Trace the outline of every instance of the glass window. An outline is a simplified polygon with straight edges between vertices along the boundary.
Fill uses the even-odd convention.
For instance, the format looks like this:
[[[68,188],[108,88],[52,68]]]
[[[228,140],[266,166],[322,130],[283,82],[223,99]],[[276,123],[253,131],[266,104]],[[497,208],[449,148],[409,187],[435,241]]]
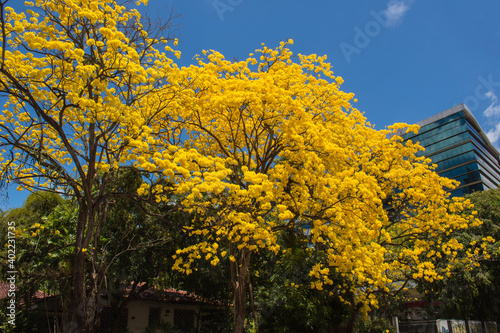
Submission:
[[[448,123],[464,117],[464,115],[463,111],[461,111],[444,118],[443,118],[431,123],[421,127],[418,135],[422,134],[440,126],[442,126]],[[411,139],[415,136],[417,136],[413,133],[409,133],[404,136],[405,139]]]
[[[439,173],[441,177],[453,178],[479,169],[477,162],[473,162],[456,168]]]
[[[467,132],[467,127],[459,122],[454,122],[439,128],[427,133],[425,133],[419,138],[411,139],[414,141],[419,141],[423,146],[427,146],[432,144],[443,140],[461,133]]]
[[[436,142],[425,147],[425,153],[426,155],[430,155],[437,152],[461,143],[470,140],[470,136],[468,132],[464,132],[454,136],[438,142]]]
[[[431,156],[430,157],[434,164],[437,164],[437,172],[451,168],[461,164],[476,160],[475,153],[474,153],[472,144],[468,144],[456,147],[451,149]]]

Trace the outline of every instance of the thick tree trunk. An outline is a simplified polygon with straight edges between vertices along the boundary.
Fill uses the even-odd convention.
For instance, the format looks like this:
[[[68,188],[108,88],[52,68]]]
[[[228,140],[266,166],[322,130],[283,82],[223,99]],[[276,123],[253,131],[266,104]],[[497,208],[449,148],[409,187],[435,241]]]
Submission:
[[[72,314],[70,323],[72,327],[77,326],[80,328],[83,328],[85,320],[86,298],[85,291],[84,256],[79,253],[75,254],[74,268],[72,273],[73,275],[73,291],[71,299],[71,310]]]
[[[234,300],[233,304],[234,312],[234,326],[233,333],[244,333],[246,313],[246,298],[249,285],[249,268],[251,253],[252,252],[245,248],[241,250],[239,264],[238,266],[236,262],[231,263],[232,269],[232,281],[234,289]]]
[[[238,279],[237,284],[234,291],[234,328],[233,333],[243,333],[244,331],[246,312],[245,306],[246,304],[246,286],[245,281]]]
[[[97,284],[93,283],[90,291],[87,297],[85,307],[85,319],[83,332],[90,333],[94,331],[96,320],[97,302],[98,292],[99,292]]]
[[[74,312],[73,319],[71,323],[72,327],[78,327],[73,331],[84,333],[93,333],[95,326],[97,300],[102,274],[97,264],[93,263],[94,270],[87,277],[86,270],[86,255],[93,251],[88,249],[92,235],[94,234],[95,209],[87,209],[92,206],[81,200],[76,233],[75,250],[75,255],[73,271],[73,287],[72,302],[74,305]],[[86,288],[86,278],[90,279],[90,288]]]
[[[87,223],[87,210],[85,204],[80,203],[80,209],[77,224],[74,258],[74,265],[72,273],[73,289],[71,300],[72,300],[72,309],[73,315],[71,316],[72,320],[67,324],[82,330],[81,332],[87,332],[84,330],[85,322],[85,313],[87,308],[86,304],[85,281],[85,257],[84,252],[81,251],[84,238],[85,227]]]

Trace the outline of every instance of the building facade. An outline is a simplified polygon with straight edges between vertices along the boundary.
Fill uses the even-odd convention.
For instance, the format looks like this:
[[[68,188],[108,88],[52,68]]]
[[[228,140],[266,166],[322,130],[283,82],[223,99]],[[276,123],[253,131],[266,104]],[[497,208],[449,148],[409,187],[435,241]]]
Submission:
[[[418,134],[410,133],[404,135],[404,139],[419,142],[426,150],[419,153],[433,160],[433,164],[437,165],[436,171],[442,176],[460,181],[460,186],[451,192],[451,196],[461,196],[474,192],[497,188],[500,183],[500,170],[499,153],[491,143],[470,111],[463,103],[417,123],[421,127]]]

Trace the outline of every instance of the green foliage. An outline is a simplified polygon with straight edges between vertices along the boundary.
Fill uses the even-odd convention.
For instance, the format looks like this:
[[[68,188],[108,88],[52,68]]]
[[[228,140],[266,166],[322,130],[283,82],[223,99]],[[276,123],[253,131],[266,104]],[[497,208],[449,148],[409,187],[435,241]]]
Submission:
[[[0,331],[4,333],[49,333],[50,331],[47,325],[47,318],[45,313],[40,311],[32,310],[21,310],[16,313],[15,326],[8,322],[8,318],[6,315],[6,304],[0,300]]]
[[[138,281],[143,282],[150,282],[152,278],[159,275],[160,268],[158,264],[163,263],[164,249],[171,240],[167,225],[161,217],[153,218],[145,213],[144,207],[150,206],[149,202],[137,202],[134,197],[137,190],[142,182],[142,176],[137,170],[130,169],[121,171],[115,182],[108,184],[109,189],[114,193],[119,193],[109,208],[106,220],[99,238],[94,240],[91,245],[97,249],[101,249],[99,253],[99,261],[108,263],[109,267],[105,274],[108,281],[117,286],[124,282]],[[150,210],[159,214],[161,205]]]
[[[33,193],[26,200],[23,206],[6,212],[0,221],[3,231],[7,230],[6,224],[10,221],[15,221],[16,249],[15,267],[19,275],[17,298],[24,298],[29,305],[32,296],[37,290],[42,290],[51,294],[69,292],[71,288],[69,277],[71,273],[71,257],[73,250],[71,246],[74,242],[74,236],[71,232],[72,226],[75,222],[76,209],[70,202],[64,201],[57,193]],[[6,248],[2,248],[0,253],[4,261],[7,256]]]
[[[396,331],[393,327],[387,320],[379,318],[365,318],[367,319],[362,319],[357,322],[355,328],[354,332],[357,333],[396,333]]]
[[[342,302],[336,293],[336,288],[325,284],[322,291],[311,287],[314,278],[309,273],[312,267],[323,257],[321,249],[312,247],[299,234],[287,232],[282,234],[281,243],[282,247],[288,249],[279,257],[271,255],[256,263],[252,270],[258,274],[255,279],[257,285],[256,300],[259,316],[258,332],[328,332],[334,324],[338,324],[346,320],[349,310],[349,306]],[[333,269],[329,276],[336,284],[340,283],[341,279]]]
[[[428,294],[428,299],[441,302],[441,306],[430,309],[432,315],[444,317],[474,318],[484,320],[495,320],[500,310],[500,188],[481,192],[476,192],[467,196],[474,205],[478,218],[483,221],[482,225],[464,230],[459,233],[458,240],[465,245],[461,255],[465,257],[467,249],[474,248],[471,244],[481,248],[478,257],[478,265],[472,268],[460,266],[455,267],[445,279],[431,284],[423,284],[419,287]]]
[[[116,182],[108,184],[109,190],[119,194],[111,204],[100,237],[92,240],[91,247],[102,249],[96,253],[98,261],[90,254],[91,248],[87,249],[87,265],[92,266],[99,261],[107,264],[106,278],[109,298],[115,314],[119,313],[118,309],[127,299],[123,297],[123,285],[138,281],[144,283],[193,291],[199,296],[216,299],[225,304],[230,304],[230,287],[223,273],[224,266],[220,265],[215,268],[208,263],[201,264],[196,272],[187,277],[180,273],[171,273],[172,256],[179,247],[195,241],[182,230],[190,221],[185,214],[164,203],[157,203],[146,198],[139,202],[133,197],[142,182],[142,175],[132,168],[122,171]],[[22,277],[18,284],[19,296],[28,299],[38,290],[62,295],[63,302],[67,300],[72,288],[71,281],[78,205],[51,193],[40,192],[30,195],[22,207],[3,212],[0,218],[3,234],[7,229],[7,221],[16,221],[16,246],[17,250],[16,267]],[[224,328],[230,327],[227,321],[231,314],[221,311],[221,316],[206,326],[222,333]],[[28,317],[20,315],[18,327],[37,327],[31,324]],[[5,248],[1,248],[1,257],[6,258]],[[46,319],[38,321],[45,329]],[[29,323],[22,326],[23,321]],[[37,313],[27,313],[32,316]]]
[[[62,197],[55,193],[47,192],[36,192],[29,195],[24,202],[22,207],[10,209],[4,212],[0,213],[0,222],[2,226],[0,230],[0,235],[1,239],[6,239],[7,231],[7,222],[12,221],[16,222],[16,229],[19,230],[32,226],[36,223],[40,223],[42,217],[47,216],[52,212],[52,210],[64,201]]]
[[[231,307],[225,306],[210,313],[210,319],[203,320],[199,333],[211,333],[215,332],[222,333],[229,333],[233,331],[232,328],[233,320],[231,311]]]

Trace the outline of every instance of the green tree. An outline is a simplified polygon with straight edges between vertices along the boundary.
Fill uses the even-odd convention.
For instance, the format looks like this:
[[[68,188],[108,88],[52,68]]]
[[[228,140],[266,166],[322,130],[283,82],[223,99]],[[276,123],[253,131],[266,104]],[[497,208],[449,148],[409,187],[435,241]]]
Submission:
[[[71,238],[64,238],[65,231],[70,225],[70,219],[63,221],[60,213],[65,202],[60,196],[54,193],[36,192],[28,196],[22,207],[12,209],[3,213],[0,221],[2,226],[1,235],[3,240],[7,239],[6,235],[8,222],[14,222],[16,239],[16,264],[21,276],[21,281],[31,287],[27,294],[32,294],[40,288],[40,282],[49,280],[52,275],[58,273],[59,258],[55,258],[51,256],[72,243]],[[6,248],[2,247],[2,264],[7,269],[7,255]]]
[[[465,246],[460,252],[460,256],[473,256],[477,258],[477,264],[472,267],[457,266],[451,270],[444,280],[429,284],[422,283],[421,290],[427,293],[429,301],[438,299],[443,305],[432,310],[435,316],[470,318],[484,320],[497,320],[500,312],[500,189],[493,189],[488,191],[476,192],[467,196],[472,202],[477,213],[477,217],[483,221],[482,225],[474,227],[461,231],[458,236],[459,241]]]
[[[131,168],[121,171],[120,177],[108,186],[110,190],[122,195],[117,196],[110,206],[106,222],[99,238],[92,243],[101,249],[97,262],[93,257],[89,258],[86,269],[90,275],[105,271],[107,283],[100,291],[107,291],[114,315],[110,328],[114,332],[118,331],[118,319],[121,310],[143,290],[155,284],[161,273],[168,270],[165,259],[173,254],[170,231],[177,222],[175,214],[170,214],[167,219],[162,212],[162,205],[155,204],[154,209],[144,197],[139,204],[130,198],[130,193],[135,193],[143,182],[143,178],[139,172]],[[75,201],[62,199],[56,194],[48,192],[35,192],[29,196],[23,206],[6,212],[2,218],[3,230],[7,230],[7,221],[16,221],[16,246],[18,250],[16,264],[20,277],[20,290],[23,298],[28,299],[39,289],[59,297],[63,319],[69,315],[67,311],[70,307],[70,296],[72,289],[72,260],[76,238],[75,233],[79,207]],[[128,297],[124,297],[124,286],[133,287]],[[4,247],[1,252],[3,260],[7,259]],[[90,282],[91,277],[86,275],[86,283]],[[148,215],[145,211],[149,204]],[[155,211],[158,216],[151,216]],[[180,231],[181,225],[176,228]]]
[[[318,263],[324,255],[323,250],[318,246],[313,247],[302,234],[286,231],[280,236],[280,246],[285,250],[278,255],[271,254],[261,257],[259,261],[255,261],[252,267],[253,276],[252,280],[255,285],[255,318],[259,332],[329,332],[334,328],[339,329],[341,325],[345,323],[349,317],[350,305],[342,301],[336,287],[343,278],[332,269],[329,278],[335,282],[335,287],[326,284],[322,290],[311,288],[316,278],[310,275],[312,267]]]
[[[14,263],[17,276],[16,285],[18,289],[16,296],[19,308],[21,298],[24,304],[16,319],[15,332],[43,332],[48,329],[46,312],[38,310],[30,310],[33,297],[39,290],[51,295],[58,295],[62,301],[67,300],[71,290],[71,261],[75,237],[70,231],[75,222],[76,211],[71,203],[64,200],[57,194],[44,192],[35,192],[28,197],[22,207],[12,209],[4,213],[0,220],[2,231],[10,230],[7,226],[9,222],[15,222],[15,244],[16,254]],[[8,247],[1,247],[0,254],[3,266],[8,264]],[[62,307],[61,312],[70,304],[66,303]],[[7,325],[5,329],[13,329],[12,325]],[[3,273],[13,269],[3,269]]]

